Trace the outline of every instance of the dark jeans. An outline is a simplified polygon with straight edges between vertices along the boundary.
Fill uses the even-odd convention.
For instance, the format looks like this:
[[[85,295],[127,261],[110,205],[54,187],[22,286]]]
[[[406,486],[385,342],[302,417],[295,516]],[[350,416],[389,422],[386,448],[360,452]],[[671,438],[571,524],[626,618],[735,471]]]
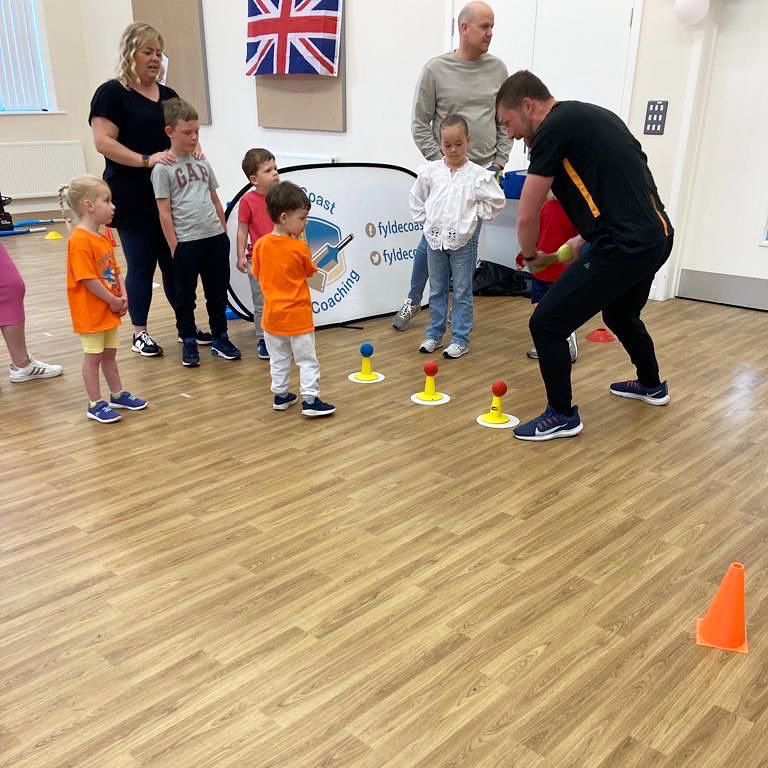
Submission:
[[[589,252],[578,259],[563,273],[542,298],[530,319],[529,326],[538,355],[541,374],[545,384],[549,405],[564,414],[571,414],[572,391],[570,378],[571,364],[567,337],[602,309],[603,321],[624,346],[637,370],[637,377],[641,384],[651,387],[659,384],[659,371],[652,340],[639,316],[647,301],[654,275],[666,261],[672,249],[673,239],[671,235],[665,242],[647,251],[631,254],[616,250],[593,246]]]
[[[215,236],[187,242],[179,242],[173,256],[173,268],[175,281],[178,287],[176,306],[176,318],[179,335],[183,338],[194,338],[196,329],[194,313],[196,304],[197,276],[201,277],[212,336],[217,337],[227,331],[226,309],[227,301],[227,292],[230,274],[229,255],[230,248],[227,233],[222,233]]]
[[[160,267],[164,292],[172,308],[175,303],[176,292],[170,251],[158,221],[148,220],[147,225],[140,228],[121,227],[118,232],[127,263],[125,282],[128,300],[128,309],[132,324],[138,326],[146,326],[152,297],[152,286],[156,266]]]

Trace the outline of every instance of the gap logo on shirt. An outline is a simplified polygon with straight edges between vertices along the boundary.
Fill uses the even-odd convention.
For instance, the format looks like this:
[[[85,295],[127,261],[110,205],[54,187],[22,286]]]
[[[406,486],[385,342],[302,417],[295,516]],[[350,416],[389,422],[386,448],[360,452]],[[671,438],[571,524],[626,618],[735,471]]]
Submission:
[[[186,162],[183,167],[181,166],[176,167],[174,174],[178,188],[183,189],[189,183],[196,181],[203,182],[207,187],[209,180],[209,175],[206,166],[198,163]]]

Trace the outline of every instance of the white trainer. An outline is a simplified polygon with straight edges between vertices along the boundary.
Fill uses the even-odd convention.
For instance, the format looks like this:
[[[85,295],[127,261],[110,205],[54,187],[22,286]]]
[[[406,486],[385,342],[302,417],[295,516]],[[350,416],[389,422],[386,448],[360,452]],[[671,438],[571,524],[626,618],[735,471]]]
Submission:
[[[30,357],[27,366],[20,368],[12,364],[9,366],[9,378],[11,382],[18,383],[29,381],[36,379],[43,379],[56,377],[62,374],[64,368],[60,365],[54,364],[48,364],[44,362],[38,361]]]
[[[458,358],[466,354],[469,350],[468,346],[453,342],[443,351],[443,357],[448,358]]]
[[[436,339],[430,338],[425,338],[418,350],[422,353],[429,354],[442,347],[442,343]]]

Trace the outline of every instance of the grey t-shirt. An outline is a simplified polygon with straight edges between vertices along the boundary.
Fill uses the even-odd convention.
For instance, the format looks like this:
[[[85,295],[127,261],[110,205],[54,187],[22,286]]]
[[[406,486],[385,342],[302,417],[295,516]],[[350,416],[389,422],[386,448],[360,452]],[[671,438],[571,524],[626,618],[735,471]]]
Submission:
[[[452,53],[446,53],[430,60],[424,67],[415,91],[412,125],[412,134],[418,148],[426,159],[432,161],[442,157],[439,142],[439,124],[448,114],[459,114],[467,120],[472,138],[467,151],[469,159],[484,168],[494,162],[503,168],[507,161],[512,144],[503,127],[497,122],[495,106],[496,94],[507,77],[507,70],[503,60],[486,53],[475,61],[468,61]]]
[[[166,165],[157,164],[152,170],[151,178],[156,199],[170,199],[172,217],[175,233],[179,242],[188,242],[210,237],[220,234],[224,231],[212,200],[211,193],[219,186],[208,160],[196,160],[193,156],[178,157],[173,164]]]

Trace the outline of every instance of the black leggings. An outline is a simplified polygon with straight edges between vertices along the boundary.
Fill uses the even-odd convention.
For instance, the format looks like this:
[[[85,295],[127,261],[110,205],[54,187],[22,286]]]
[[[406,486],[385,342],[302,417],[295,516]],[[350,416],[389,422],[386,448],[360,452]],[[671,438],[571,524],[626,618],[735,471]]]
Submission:
[[[637,371],[637,378],[645,387],[659,385],[659,371],[652,340],[639,316],[647,301],[654,275],[666,261],[671,251],[673,240],[671,234],[666,241],[647,251],[631,254],[614,249],[593,246],[588,253],[578,259],[560,276],[540,302],[531,317],[529,324],[546,390],[549,405],[564,414],[570,414],[572,405],[571,365],[568,336],[601,310],[605,324],[617,337],[628,353]]]
[[[132,324],[136,326],[146,326],[152,297],[152,286],[156,266],[160,266],[164,291],[170,305],[174,308],[176,293],[170,251],[158,220],[154,220],[150,217],[145,225],[138,227],[119,227],[118,232],[127,263],[127,271],[125,282],[128,300],[128,309]]]

